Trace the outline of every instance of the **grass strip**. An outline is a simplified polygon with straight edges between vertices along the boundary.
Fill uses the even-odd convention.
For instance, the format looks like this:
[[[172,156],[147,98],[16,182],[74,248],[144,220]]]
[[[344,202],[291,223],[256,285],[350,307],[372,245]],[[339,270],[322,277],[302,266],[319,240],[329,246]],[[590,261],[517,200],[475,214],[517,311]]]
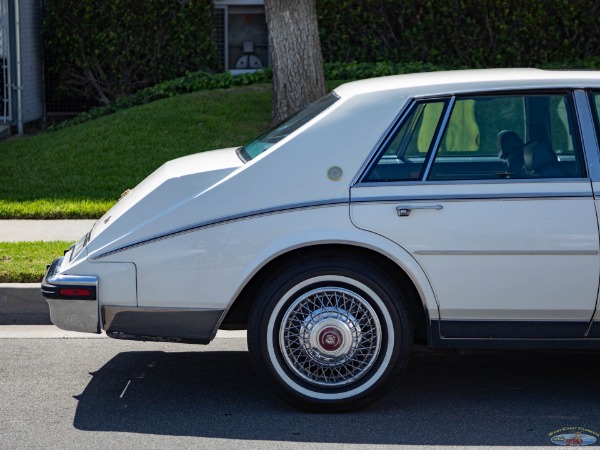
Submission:
[[[62,255],[64,250],[68,248],[74,242],[62,241],[56,241],[46,242],[36,241],[34,242],[0,242],[0,283],[33,283],[41,281],[46,271],[46,266],[56,258]]]
[[[207,150],[242,145],[252,140],[269,126],[271,110],[271,85],[254,85],[249,87],[224,90],[205,91],[175,97],[132,108],[79,125],[30,137],[19,138],[0,143],[0,213],[3,218],[97,218],[117,201],[123,191],[136,185],[165,162],[175,158]]]
[[[252,140],[269,127],[271,116],[271,84],[257,84],[251,86],[221,90],[203,91],[169,98],[134,107],[75,126],[27,137],[11,139],[0,144],[0,219],[97,219],[112,206],[126,189],[132,188],[165,162],[175,158],[208,150],[242,145]],[[336,88],[343,81],[328,81],[328,89]]]
[[[80,199],[38,199],[40,200],[16,201],[0,200],[0,220],[19,219],[95,219],[99,218],[117,202],[111,201]]]

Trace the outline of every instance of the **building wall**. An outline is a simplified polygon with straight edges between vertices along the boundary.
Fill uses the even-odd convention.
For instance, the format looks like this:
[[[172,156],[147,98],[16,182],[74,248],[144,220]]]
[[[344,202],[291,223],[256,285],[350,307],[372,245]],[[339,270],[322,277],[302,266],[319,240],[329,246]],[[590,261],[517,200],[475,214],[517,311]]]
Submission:
[[[260,61],[260,67],[266,67],[270,65],[270,56],[268,46],[268,35],[264,9],[264,2],[260,0],[214,0],[215,6],[214,22],[215,28],[215,33],[214,37],[224,70],[235,70],[239,62],[244,63]],[[253,66],[247,68],[258,68]]]
[[[0,119],[4,123],[18,125],[20,116],[23,123],[41,119],[44,114],[43,65],[41,27],[42,5],[40,0],[0,0],[0,81],[2,85],[0,89],[1,98]],[[21,96],[21,115],[19,115],[19,92]],[[20,54],[20,68],[17,63]]]

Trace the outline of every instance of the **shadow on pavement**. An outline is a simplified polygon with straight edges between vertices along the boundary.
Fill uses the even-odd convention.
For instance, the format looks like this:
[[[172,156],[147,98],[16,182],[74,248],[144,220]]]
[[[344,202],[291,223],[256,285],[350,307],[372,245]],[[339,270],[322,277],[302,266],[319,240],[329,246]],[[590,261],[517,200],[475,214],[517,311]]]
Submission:
[[[437,445],[493,445],[506,446],[551,445],[549,434],[564,427],[581,427],[599,432],[600,358],[593,352],[471,352],[462,354],[421,352],[414,355],[408,371],[386,397],[366,410],[344,414],[310,414],[293,409],[275,398],[255,377],[247,352],[204,352],[195,353],[127,352],[119,354],[94,374],[92,380],[80,396],[74,422],[75,427],[82,430],[141,433],[165,435],[215,437],[227,439],[330,443]]]

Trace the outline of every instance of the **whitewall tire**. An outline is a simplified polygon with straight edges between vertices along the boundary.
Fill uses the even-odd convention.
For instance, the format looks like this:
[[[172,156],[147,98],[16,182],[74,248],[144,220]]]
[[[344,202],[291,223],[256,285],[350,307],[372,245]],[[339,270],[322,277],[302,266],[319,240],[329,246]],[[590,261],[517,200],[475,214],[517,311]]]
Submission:
[[[253,363],[260,377],[286,400],[304,409],[324,411],[343,411],[361,407],[381,395],[408,363],[412,341],[412,328],[409,314],[399,289],[387,274],[366,262],[346,257],[325,256],[317,258],[306,258],[277,273],[265,286],[259,295],[250,316],[248,326],[248,343]]]

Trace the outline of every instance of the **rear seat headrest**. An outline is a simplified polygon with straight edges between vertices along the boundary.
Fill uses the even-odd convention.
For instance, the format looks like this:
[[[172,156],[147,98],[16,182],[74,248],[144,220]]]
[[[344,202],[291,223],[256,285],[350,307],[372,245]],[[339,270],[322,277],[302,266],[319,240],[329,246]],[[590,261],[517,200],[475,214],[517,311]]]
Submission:
[[[524,144],[523,141],[516,132],[509,130],[505,130],[498,133],[496,143],[498,154],[502,159],[507,159],[513,154],[521,150]]]

